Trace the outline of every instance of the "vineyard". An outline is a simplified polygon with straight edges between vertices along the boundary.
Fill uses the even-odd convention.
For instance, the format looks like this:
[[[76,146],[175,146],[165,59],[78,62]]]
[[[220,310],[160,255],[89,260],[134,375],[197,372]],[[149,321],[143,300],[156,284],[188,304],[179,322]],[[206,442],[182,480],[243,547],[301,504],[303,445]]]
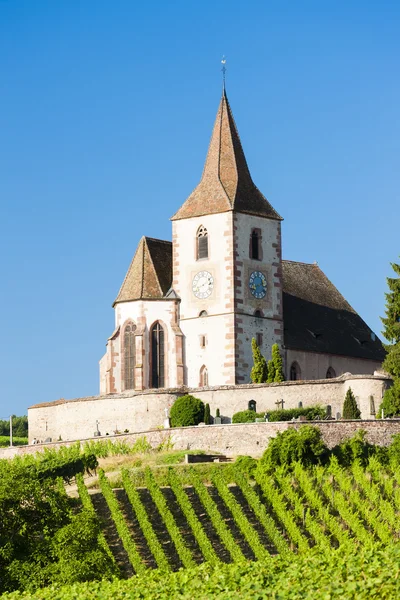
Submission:
[[[365,470],[356,463],[349,469],[340,468],[334,461],[329,466],[306,469],[298,464],[290,475],[280,468],[274,476],[256,475],[256,481],[252,481],[238,469],[212,469],[210,473],[211,484],[203,481],[194,467],[183,478],[179,468],[168,468],[168,486],[159,486],[151,469],[145,469],[145,488],[136,488],[127,469],[122,472],[123,488],[113,489],[104,473],[99,473],[100,491],[89,494],[81,474],[77,478],[80,501],[85,508],[99,516],[103,526],[99,541],[109,554],[124,578],[150,570],[174,571],[182,567],[190,569],[203,562],[216,566],[225,563],[255,560],[270,563],[276,555],[286,558],[292,555],[308,553],[314,546],[321,554],[328,555],[336,548],[348,549],[360,546],[369,548],[382,543],[386,545],[398,540],[400,532],[400,469],[383,469],[380,464],[372,459]]]

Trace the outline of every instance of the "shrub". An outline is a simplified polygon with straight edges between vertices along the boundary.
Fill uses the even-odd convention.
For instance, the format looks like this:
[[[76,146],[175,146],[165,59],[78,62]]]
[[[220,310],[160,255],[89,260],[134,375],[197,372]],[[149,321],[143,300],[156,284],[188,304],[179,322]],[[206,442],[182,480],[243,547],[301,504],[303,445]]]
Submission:
[[[274,382],[283,382],[284,380],[283,365],[283,361],[280,352],[278,344],[273,344],[272,349],[272,359],[274,366],[275,373],[274,376]]]
[[[199,399],[191,395],[186,395],[176,399],[171,409],[170,414],[171,427],[180,427],[197,425],[204,420],[204,415],[205,407],[203,402]]]
[[[250,378],[253,383],[266,383],[268,376],[266,359],[261,353],[256,341],[253,337],[252,342],[253,366],[251,370]]]
[[[252,478],[254,478],[255,472],[258,464],[258,460],[250,456],[245,455],[241,456],[238,456],[235,461],[234,466],[239,470],[247,475]]]
[[[358,461],[362,466],[366,466],[370,457],[376,454],[376,449],[379,447],[369,444],[365,439],[366,432],[363,430],[359,430],[350,438],[345,440],[340,444],[336,446],[332,449],[332,453],[337,459],[340,465],[346,467],[352,465],[354,461]]]
[[[270,421],[289,421],[300,416],[305,416],[309,420],[314,420],[323,419],[326,415],[326,409],[318,405],[311,407],[304,408],[284,409],[280,409],[272,411],[267,411],[268,419]]]
[[[344,419],[361,419],[361,413],[357,406],[356,400],[351,388],[347,390],[343,406],[343,413],[342,415]]]
[[[274,362],[271,358],[268,362],[267,367],[267,374],[268,372],[267,378],[267,382],[270,383],[274,382],[275,378],[275,367]]]
[[[385,392],[384,397],[379,409],[379,417],[382,418],[382,413],[384,417],[393,417],[400,416],[400,377],[399,379],[395,379],[393,385]]]
[[[210,408],[209,403],[207,403],[205,404],[204,417],[204,423],[207,425],[211,424],[210,423]]]
[[[294,463],[299,462],[303,465],[307,466],[326,463],[329,457],[329,450],[323,441],[321,432],[318,428],[308,425],[303,425],[299,429],[291,428],[277,435],[275,438],[271,439],[268,446],[259,462],[258,469],[263,473],[271,473],[279,466],[285,465],[290,468]]]
[[[232,423],[246,423],[255,422],[256,416],[257,418],[257,414],[255,411],[251,410],[243,410],[245,411],[240,411],[234,414],[232,418]]]

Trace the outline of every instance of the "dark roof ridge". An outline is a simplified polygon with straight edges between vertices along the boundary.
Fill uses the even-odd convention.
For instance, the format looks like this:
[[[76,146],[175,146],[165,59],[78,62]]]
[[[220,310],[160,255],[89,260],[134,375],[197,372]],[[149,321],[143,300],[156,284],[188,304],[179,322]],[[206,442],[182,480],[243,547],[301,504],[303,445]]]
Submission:
[[[147,240],[149,240],[163,243],[172,244],[172,242],[168,240],[164,240],[159,238],[155,238],[147,236],[142,236]]]
[[[318,262],[310,263],[302,261],[297,261],[285,259],[282,259],[282,262],[289,263],[305,265],[310,266],[315,266],[319,268],[322,271],[320,268]]]

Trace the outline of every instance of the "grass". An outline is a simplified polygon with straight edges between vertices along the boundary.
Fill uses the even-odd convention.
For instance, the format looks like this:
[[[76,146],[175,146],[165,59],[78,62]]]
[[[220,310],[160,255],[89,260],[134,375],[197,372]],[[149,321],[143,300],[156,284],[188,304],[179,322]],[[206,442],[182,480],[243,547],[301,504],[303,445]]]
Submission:
[[[13,444],[14,446],[18,446],[27,445],[28,443],[28,438],[22,437],[13,437]],[[10,445],[10,437],[8,436],[0,436],[0,447],[9,447]]]

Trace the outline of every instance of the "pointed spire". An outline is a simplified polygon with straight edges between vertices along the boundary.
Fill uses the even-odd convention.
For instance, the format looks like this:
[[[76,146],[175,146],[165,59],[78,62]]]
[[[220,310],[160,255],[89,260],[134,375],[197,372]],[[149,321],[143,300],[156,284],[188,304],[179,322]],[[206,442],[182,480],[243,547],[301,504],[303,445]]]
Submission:
[[[174,220],[229,211],[230,210],[262,216],[281,220],[281,218],[254,184],[251,177],[236,126],[224,87],[209,147],[201,181],[186,201],[172,218]]]
[[[172,275],[172,247],[171,242],[149,238],[142,236],[135,254],[113,306],[117,303],[142,299],[155,298],[163,298],[171,285]]]

